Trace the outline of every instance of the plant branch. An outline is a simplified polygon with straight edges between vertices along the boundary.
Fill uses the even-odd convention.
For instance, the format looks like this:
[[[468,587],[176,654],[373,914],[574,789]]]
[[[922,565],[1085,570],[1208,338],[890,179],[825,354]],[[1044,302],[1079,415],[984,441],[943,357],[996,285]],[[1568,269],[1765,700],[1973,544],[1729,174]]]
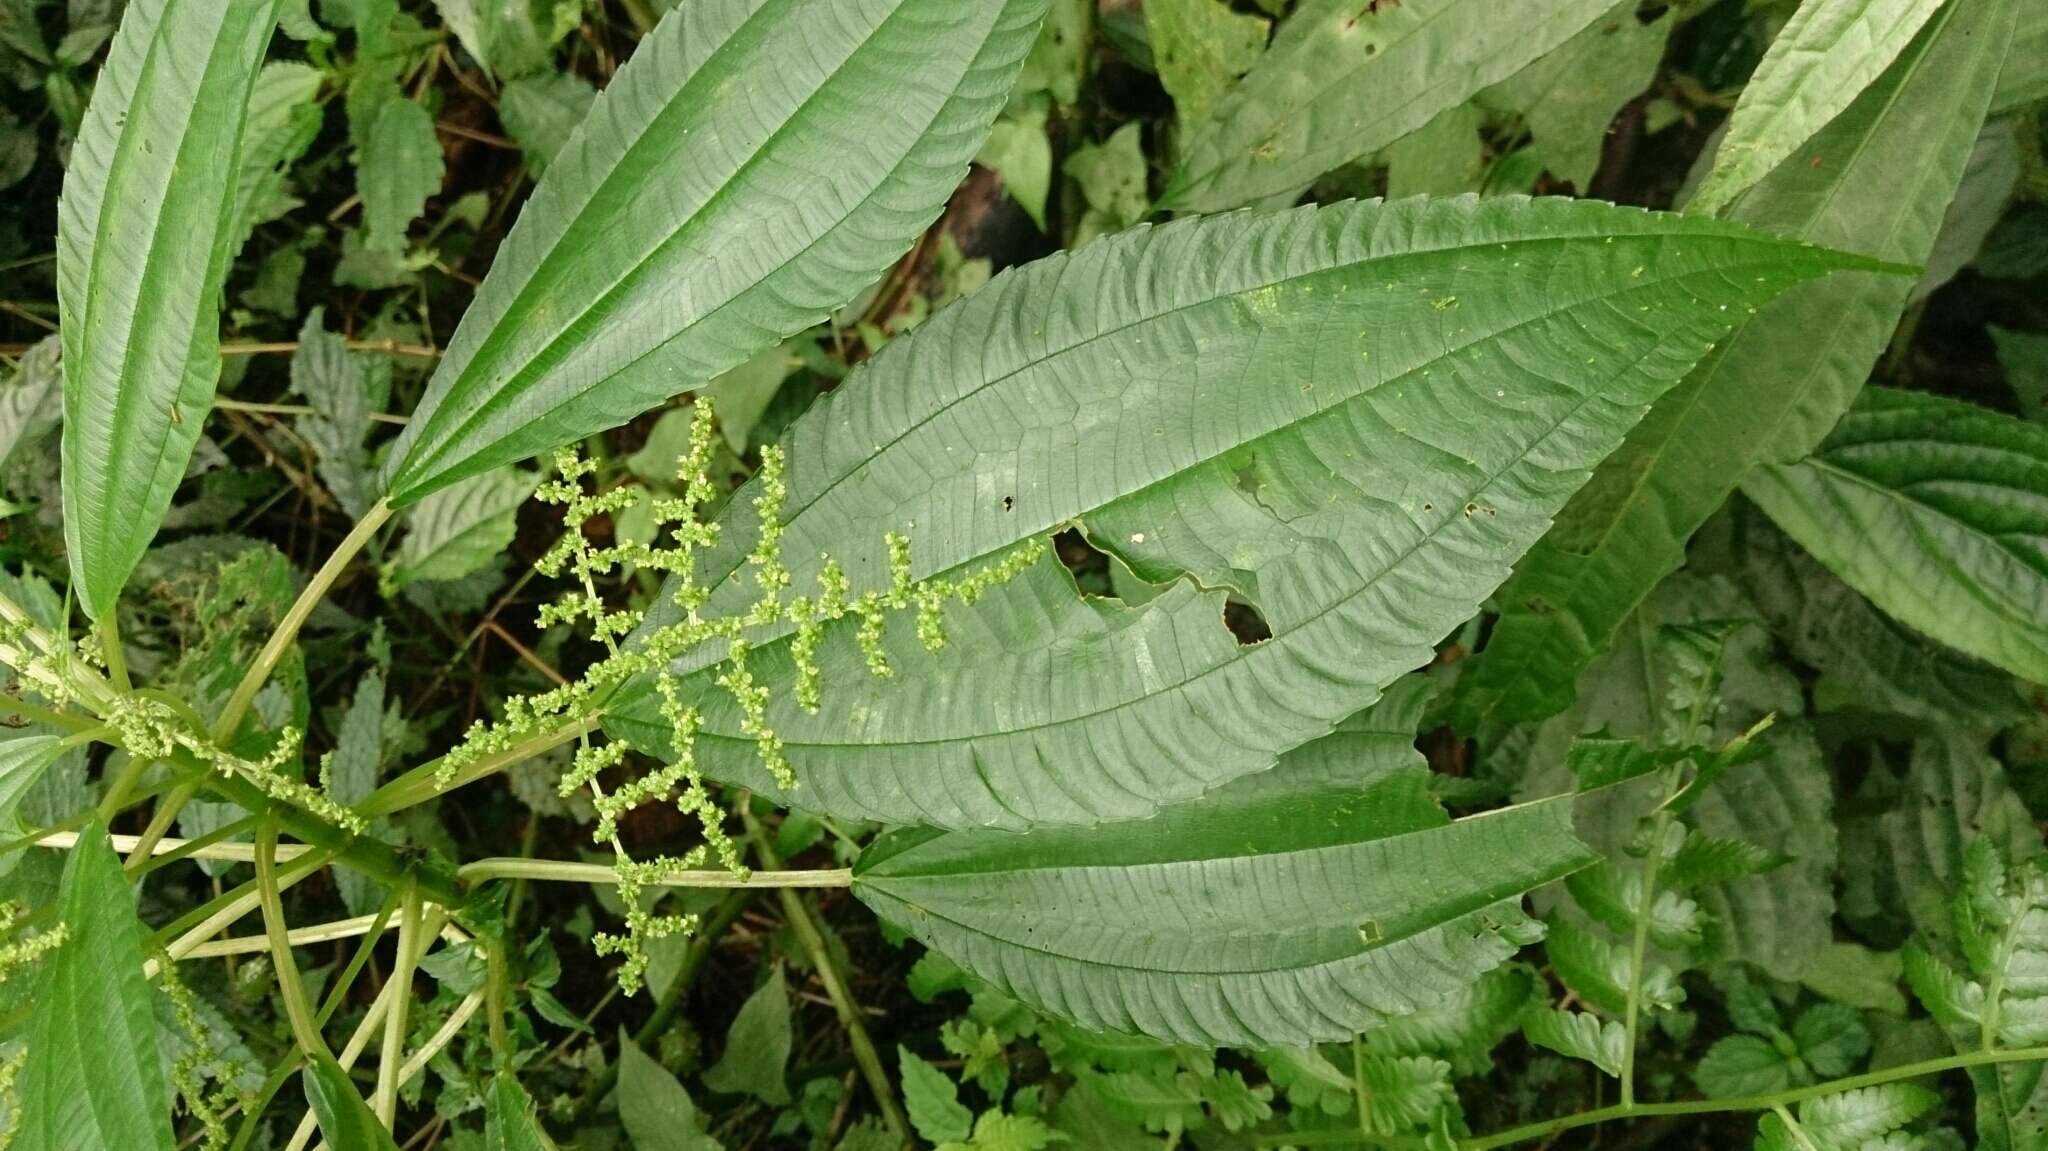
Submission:
[[[764,870],[738,875],[723,869],[678,869],[654,878],[641,878],[642,885],[652,887],[776,889],[783,888],[813,888],[838,889],[850,887],[853,875],[850,869]],[[506,878],[598,884],[617,884],[620,878],[614,865],[493,856],[462,865],[457,872],[458,879],[466,884]]]
[[[326,1058],[330,1053],[322,1037],[292,952],[281,901],[276,869],[276,822],[265,818],[258,828],[255,860],[257,889],[282,1000],[297,1044],[308,1056]]]
[[[1897,1066],[1854,1076],[1763,1095],[1705,1100],[1617,1105],[1563,1116],[1460,1141],[1461,1151],[1486,1151],[1550,1137],[1566,1131],[1618,1121],[1645,1118],[1770,1111],[1815,1098],[1917,1078],[1941,1072],[1995,1064],[2048,1061],[2048,1046],[1970,1052]],[[1317,1131],[1298,1131],[1253,1137],[1259,1146],[1374,1146],[1409,1149],[1424,1148],[1421,1136],[1365,1136],[1350,1127]]]
[[[596,730],[600,721],[591,717],[569,722],[560,727],[533,737],[494,755],[482,757],[462,770],[444,786],[437,780],[442,760],[437,759],[413,768],[379,788],[353,809],[366,818],[391,814],[500,771],[525,760],[576,740]]]
[[[394,512],[388,501],[380,499],[361,519],[312,577],[278,624],[215,721],[211,733],[214,742],[223,744],[232,738],[253,700],[293,642],[307,618],[355,557]]]
[[[396,995],[386,1013],[384,1038],[372,1108],[385,1127],[391,1129],[395,1120],[398,1088],[403,1077],[399,1075],[411,999],[414,970],[421,951],[419,936],[421,908],[417,885],[408,883],[402,895],[396,960],[390,982],[396,989]]]

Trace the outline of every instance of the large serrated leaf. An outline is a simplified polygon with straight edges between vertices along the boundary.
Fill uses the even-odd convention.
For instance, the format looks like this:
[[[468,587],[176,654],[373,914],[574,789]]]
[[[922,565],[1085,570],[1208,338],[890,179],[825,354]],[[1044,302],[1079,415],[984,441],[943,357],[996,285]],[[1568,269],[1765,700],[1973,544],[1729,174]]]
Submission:
[[[1715,213],[1764,177],[1843,110],[1882,74],[1945,0],[1804,0],[1772,43],[1736,105],[1710,171],[1693,199],[1692,210]]]
[[[1739,317],[1787,285],[1843,265],[1844,258],[1716,222],[1576,201],[1460,198],[1227,215],[1126,232],[1006,274],[888,347],[815,405],[787,436],[790,464],[782,553],[806,593],[827,551],[843,564],[855,591],[887,586],[886,532],[908,534],[917,576],[979,566],[1049,529],[1076,523],[1143,577],[1173,585],[1141,608],[1078,598],[1065,572],[1049,562],[948,616],[953,637],[937,655],[898,635],[893,679],[872,678],[850,627],[829,629],[817,656],[830,689],[821,714],[807,715],[781,690],[768,715],[803,783],[792,803],[835,814],[952,827],[1094,822],[1139,816],[1257,770],[1366,705],[1473,612],[1625,429]],[[772,791],[729,697],[713,686],[723,651],[705,648],[676,666],[683,694],[703,712],[699,760],[718,777]],[[729,503],[720,543],[698,561],[713,613],[742,613],[754,594],[742,565],[759,526],[747,491]],[[653,750],[667,743],[654,692],[644,681],[619,700],[611,730]],[[1258,608],[1273,638],[1241,646],[1223,626],[1225,588]],[[781,688],[794,674],[776,631],[753,633],[752,673]]]
[[[1804,456],[1848,406],[1890,338],[1911,286],[1903,280],[1848,276],[1795,290],[1740,326],[1689,378],[1665,395],[1558,517],[1558,527],[1523,559],[1499,598],[1501,615],[1486,648],[1461,679],[1454,715],[1458,726],[1540,719],[1569,707],[1578,676],[1609,643],[1635,606],[1685,559],[1685,544],[1756,463]],[[1891,69],[1800,154],[1750,191],[1731,213],[1739,220],[1832,246],[1912,263],[1924,262],[1976,141],[1991,84],[1998,77],[2013,0],[1957,0],[1935,16]]]
[[[1235,88],[1225,94],[1187,145],[1185,158],[1161,197],[1160,207],[1184,211],[1217,211],[1299,192],[1324,173],[1378,151],[1547,53],[1614,7],[1614,0],[1533,0],[1505,5],[1495,0],[1407,0],[1398,4],[1367,0],[1308,0],[1282,26],[1265,56]]]
[[[28,1055],[19,1095],[17,1146],[27,1151],[170,1151],[177,1144],[171,1124],[171,1094],[159,1048],[151,988],[143,975],[142,930],[127,882],[102,824],[94,823],[72,848],[57,896],[58,921],[65,933],[62,944],[45,961],[29,1022]]]
[[[1427,767],[1411,744],[1421,692],[1404,689],[1336,734],[1287,756],[1278,767],[1109,834],[1085,829],[1048,829],[1020,836],[1005,832],[898,832],[872,846],[856,868],[855,895],[944,955],[1036,1008],[1085,1027],[1200,1045],[1298,1046],[1344,1038],[1442,999],[1504,960],[1536,934],[1518,907],[1520,895],[1595,858],[1571,833],[1569,799],[1535,803],[1452,822],[1429,795]]]
[[[1993,114],[2011,111],[2033,101],[2048,98],[2048,7],[2036,4],[2023,6],[2013,33],[2013,41],[1992,104]]]
[[[195,446],[218,379],[219,292],[229,263],[244,122],[258,68],[276,21],[276,0],[137,0],[127,7],[72,151],[58,210],[57,272],[65,383],[62,468],[65,537],[75,591],[92,618],[105,617],[161,523]]]
[[[681,391],[703,384],[845,303],[905,250],[939,211],[1002,106],[1047,0],[963,4],[951,0],[710,0],[677,6],[641,44],[549,167],[449,346],[384,473],[388,496],[401,506],[468,475],[528,457],[631,419]]]
[[[1744,482],[1743,491],[1808,552],[1888,614],[1921,632],[2037,683],[2048,683],[2048,427],[1932,395],[1871,388],[1815,453],[1801,462],[1758,468]]]

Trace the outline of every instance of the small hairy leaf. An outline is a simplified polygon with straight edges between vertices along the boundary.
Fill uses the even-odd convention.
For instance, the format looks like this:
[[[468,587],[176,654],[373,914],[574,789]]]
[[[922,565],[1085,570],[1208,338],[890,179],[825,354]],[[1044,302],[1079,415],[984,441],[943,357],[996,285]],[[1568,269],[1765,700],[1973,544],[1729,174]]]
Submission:
[[[245,116],[276,18],[277,0],[137,0],[127,6],[72,150],[58,211],[57,274],[65,386],[62,477],[66,549],[76,594],[91,618],[105,617],[159,527],[197,442],[219,378],[219,292],[229,264]]]
[[[1610,1076],[1619,1077],[1626,1050],[1626,1029],[1620,1021],[1603,1021],[1593,1014],[1538,1007],[1524,1012],[1520,1017],[1521,1030],[1529,1042],[1572,1058],[1590,1062]]]
[[[1630,957],[1628,949],[1605,939],[1591,929],[1580,927],[1566,919],[1551,923],[1545,946],[1556,974],[1579,998],[1613,1016],[1626,1014],[1630,983]],[[1660,964],[1646,963],[1641,982],[1641,1002],[1652,1008],[1672,1008],[1685,1000],[1684,992],[1672,970]]]
[[[28,1054],[15,1113],[26,1151],[170,1151],[177,1144],[171,1125],[171,1094],[160,1053],[150,985],[143,975],[142,930],[128,883],[102,823],[88,825],[69,854],[56,895],[57,922],[62,924],[63,941],[44,961],[28,1022]]]
[[[433,117],[423,105],[408,99],[390,98],[379,106],[358,159],[358,181],[363,208],[364,245],[375,251],[398,253],[405,249],[407,228],[422,214],[427,200],[441,188],[444,161]]]
[[[474,476],[437,492],[418,503],[405,514],[410,529],[398,551],[392,581],[399,587],[420,580],[456,580],[477,570],[511,545],[515,532],[517,511],[533,493],[537,477],[518,469],[504,468]]]
[[[1474,983],[1412,1013],[1390,1020],[1365,1035],[1368,1050],[1384,1055],[1432,1055],[1448,1060],[1458,1075],[1481,1074],[1491,1066],[1491,1052],[1501,1039],[1516,1029],[1520,1014],[1538,992],[1538,982],[1526,965],[1510,964],[1485,973]]]
[[[1800,462],[1759,467],[1744,483],[1744,492],[1817,559],[1887,613],[1919,631],[2038,683],[2048,682],[2048,512],[2048,427],[1932,395],[1871,388],[1812,456]]]
[[[1726,1098],[1773,1093],[1794,1084],[1793,1069],[1786,1056],[1769,1039],[1753,1034],[1736,1034],[1719,1039],[1700,1059],[1693,1072],[1693,1078],[1702,1093],[1710,1098]]]
[[[963,1141],[969,1137],[972,1113],[958,1101],[958,1087],[948,1075],[906,1048],[899,1046],[898,1055],[906,1111],[911,1122],[921,1137],[935,1144]]]
[[[703,1072],[702,1081],[708,1089],[728,1094],[750,1094],[773,1106],[787,1105],[791,1098],[785,1079],[785,1069],[792,1043],[788,990],[781,966],[774,967],[768,980],[745,1001],[727,1033],[725,1051],[719,1062]]]
[[[629,1041],[620,1043],[618,1093],[620,1119],[636,1151],[723,1151],[721,1143],[703,1131],[695,1104],[677,1078]]]

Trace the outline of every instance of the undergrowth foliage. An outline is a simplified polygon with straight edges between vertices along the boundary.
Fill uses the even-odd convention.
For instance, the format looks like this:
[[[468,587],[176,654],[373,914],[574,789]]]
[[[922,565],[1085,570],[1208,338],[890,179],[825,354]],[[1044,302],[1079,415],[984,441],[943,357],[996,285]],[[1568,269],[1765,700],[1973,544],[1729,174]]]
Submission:
[[[1754,1147],[1757,1151],[2048,1151],[2048,316],[2048,7],[2025,0],[548,0],[0,0],[0,923],[0,1147],[23,1151],[548,1151],[1253,1151],[1260,1148]]]

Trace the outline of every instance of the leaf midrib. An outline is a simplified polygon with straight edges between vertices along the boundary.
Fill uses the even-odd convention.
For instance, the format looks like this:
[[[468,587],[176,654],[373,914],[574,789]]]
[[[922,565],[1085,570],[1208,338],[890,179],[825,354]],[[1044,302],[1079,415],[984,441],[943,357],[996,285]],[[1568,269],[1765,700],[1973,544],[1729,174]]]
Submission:
[[[863,40],[856,44],[818,83],[694,212],[674,226],[639,259],[571,317],[564,318],[548,341],[535,351],[456,427],[442,436],[440,445],[408,466],[392,486],[397,494],[409,494],[406,478],[432,472],[441,459],[456,448],[478,423],[500,412],[504,403],[535,371],[534,365],[549,359],[580,322],[640,278],[650,263],[725,203],[737,185],[765,158],[845,71],[916,0],[899,0]],[[751,284],[691,320],[668,339],[644,351],[602,378],[574,391],[528,423],[538,423],[697,328],[750,289]],[[529,276],[494,327],[494,333],[515,329],[514,312],[530,312],[537,275]],[[497,350],[488,336],[449,387],[448,397],[456,396],[475,365]],[[914,143],[862,198],[856,210],[867,205],[918,147]],[[838,224],[826,228],[803,249],[777,266],[778,273],[837,230]],[[701,69],[678,87],[674,97],[657,117],[678,106],[686,92],[705,72]],[[624,154],[589,198],[594,202],[606,191],[624,166]],[[751,13],[725,42],[729,42],[771,8],[767,4]],[[638,149],[655,126],[651,123],[626,150],[626,155]],[[557,252],[570,231],[566,229],[548,255]],[[951,106],[950,96],[934,114]],[[580,209],[572,224],[583,219]],[[553,363],[539,371],[544,376]],[[972,69],[972,59],[963,74]]]

